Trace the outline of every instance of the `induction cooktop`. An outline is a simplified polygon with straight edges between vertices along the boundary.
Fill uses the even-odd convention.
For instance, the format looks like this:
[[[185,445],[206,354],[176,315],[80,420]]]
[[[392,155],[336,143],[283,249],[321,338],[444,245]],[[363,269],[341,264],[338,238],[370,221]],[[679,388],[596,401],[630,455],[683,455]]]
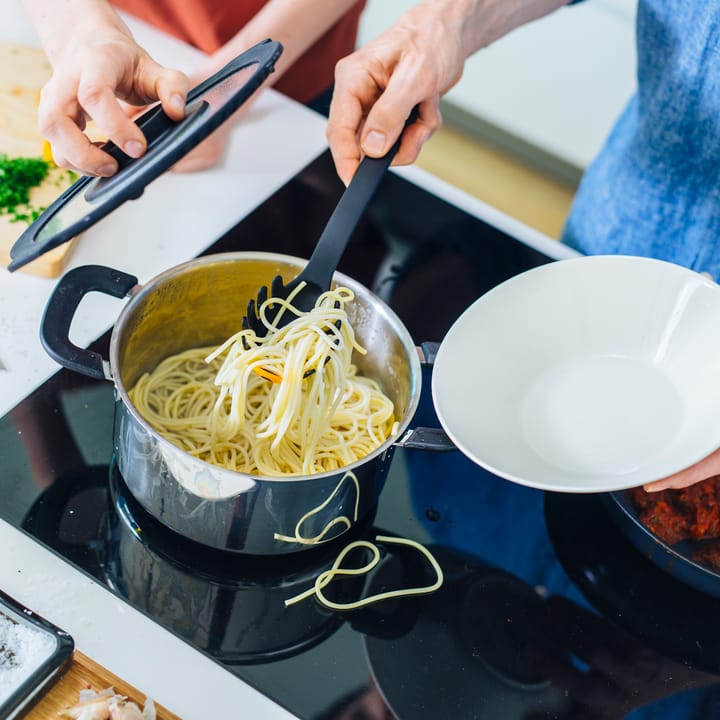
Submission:
[[[720,646],[711,630],[717,602],[664,575],[631,547],[604,516],[602,498],[560,496],[508,483],[476,466],[460,454],[397,449],[376,512],[346,540],[387,534],[413,539],[429,548],[444,570],[445,584],[434,594],[393,600],[351,612],[333,613],[310,598],[286,609],[282,599],[306,589],[333,561],[339,547],[331,544],[289,557],[262,560],[201,547],[160,525],[134,501],[112,459],[113,387],[61,370],[0,421],[1,488],[0,516],[28,533],[182,639],[305,720],[446,720],[616,719],[625,717],[669,720],[720,717]],[[553,259],[392,173],[387,177],[349,245],[339,269],[368,286],[393,307],[418,343],[440,340],[458,315],[484,292],[513,275]],[[207,251],[264,250],[307,257],[342,189],[327,154],[317,159]],[[335,591],[340,598],[423,582],[427,570],[412,554],[385,548],[379,567],[367,578],[339,584]],[[429,392],[431,367],[426,367],[415,425],[438,426]],[[94,344],[107,355],[108,335]]]

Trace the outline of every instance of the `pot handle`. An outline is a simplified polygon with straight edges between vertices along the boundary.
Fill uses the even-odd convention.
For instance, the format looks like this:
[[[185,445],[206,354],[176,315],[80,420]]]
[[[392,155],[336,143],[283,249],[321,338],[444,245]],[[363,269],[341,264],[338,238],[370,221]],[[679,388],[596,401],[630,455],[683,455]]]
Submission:
[[[440,346],[439,342],[424,341],[419,346],[415,348],[421,363],[432,366],[433,365]]]
[[[457,450],[457,448],[446,434],[443,429],[439,428],[423,427],[416,427],[407,430],[404,435],[395,442],[393,446],[411,449],[445,452]]]
[[[138,284],[138,279],[134,276],[108,267],[96,265],[88,265],[72,269],[61,278],[52,293],[46,306],[41,325],[40,339],[44,348],[51,358],[64,367],[97,379],[112,379],[108,363],[99,353],[76,346],[69,338],[70,327],[79,304],[86,294],[96,291],[120,298],[127,296],[132,288]]]
[[[433,451],[450,451],[458,450],[442,428],[428,427],[417,427],[408,429],[394,444],[395,447]],[[421,363],[428,366],[433,366],[440,346],[440,342],[425,341],[415,348]]]

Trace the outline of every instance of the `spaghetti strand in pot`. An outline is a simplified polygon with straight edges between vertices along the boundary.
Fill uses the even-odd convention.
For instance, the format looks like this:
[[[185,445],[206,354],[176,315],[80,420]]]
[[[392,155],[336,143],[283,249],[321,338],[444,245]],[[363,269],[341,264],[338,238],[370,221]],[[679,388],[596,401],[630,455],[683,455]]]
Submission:
[[[302,313],[292,306],[292,296],[286,300],[268,299],[258,310],[269,331],[259,339],[251,329],[241,330],[216,348],[195,348],[164,359],[151,373],[143,374],[129,394],[134,407],[156,431],[177,446],[202,460],[239,472],[272,476],[313,474],[338,469],[366,456],[386,440],[394,425],[394,406],[375,381],[357,374],[357,368],[351,361],[353,351],[365,352],[356,341],[344,307],[354,296],[350,289],[339,287],[322,294],[311,311]],[[283,310],[297,317],[280,329],[266,321],[265,308],[278,301],[284,305]],[[278,376],[279,383],[266,379],[267,375]]]

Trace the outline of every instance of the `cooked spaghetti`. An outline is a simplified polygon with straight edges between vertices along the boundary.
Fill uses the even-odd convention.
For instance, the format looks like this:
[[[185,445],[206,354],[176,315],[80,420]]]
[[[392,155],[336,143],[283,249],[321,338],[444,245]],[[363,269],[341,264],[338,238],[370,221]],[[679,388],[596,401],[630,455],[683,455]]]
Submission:
[[[271,476],[312,474],[339,469],[369,454],[386,440],[393,428],[394,405],[374,380],[359,375],[351,359],[353,350],[365,353],[356,341],[344,306],[355,297],[348,288],[337,288],[322,295],[310,312],[300,312],[292,306],[292,295],[286,300],[270,298],[259,307],[259,314],[269,331],[261,338],[250,329],[241,330],[217,348],[197,348],[166,358],[150,373],[143,374],[129,394],[137,410],[159,434],[196,457],[219,466],[241,472]],[[281,303],[281,313],[290,312],[297,317],[279,329],[267,319],[267,308],[273,303]]]
[[[414,548],[426,558],[435,574],[435,579],[431,584],[417,587],[398,588],[363,597],[355,601],[338,603],[326,597],[323,590],[338,576],[356,576],[368,574],[380,563],[380,550],[375,543],[365,540],[353,541],[341,550],[331,568],[319,574],[310,589],[286,600],[284,604],[288,607],[314,595],[321,604],[332,610],[340,611],[353,610],[388,599],[428,594],[437,591],[444,583],[444,574],[436,559],[428,549],[416,541],[406,538],[377,535],[375,541],[381,543],[402,545]],[[342,567],[342,561],[358,547],[370,552],[370,559],[365,565],[358,567]]]

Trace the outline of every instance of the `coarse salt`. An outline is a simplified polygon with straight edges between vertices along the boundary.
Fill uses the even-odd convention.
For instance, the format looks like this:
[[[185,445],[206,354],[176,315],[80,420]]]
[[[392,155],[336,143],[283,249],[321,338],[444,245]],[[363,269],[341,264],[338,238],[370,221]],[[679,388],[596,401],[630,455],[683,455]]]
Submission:
[[[53,635],[40,629],[18,621],[0,611],[0,704],[6,702],[33,674],[45,661],[51,657],[57,646],[57,640]]]

